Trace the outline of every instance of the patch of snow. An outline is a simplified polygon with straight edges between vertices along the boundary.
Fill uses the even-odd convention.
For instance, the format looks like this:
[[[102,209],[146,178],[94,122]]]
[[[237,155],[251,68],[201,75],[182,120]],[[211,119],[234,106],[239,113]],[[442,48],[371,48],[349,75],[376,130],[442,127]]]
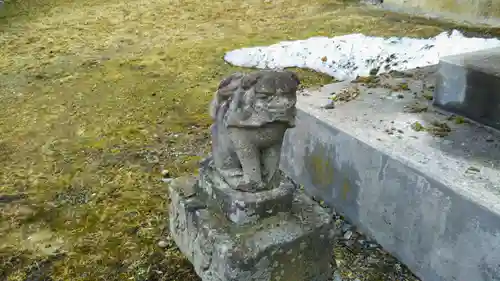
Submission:
[[[352,34],[330,38],[326,37],[314,37],[304,40],[286,41],[265,47],[242,48],[226,53],[224,60],[236,66],[247,67],[253,67],[261,69],[282,69],[290,67],[307,68],[329,75],[339,80],[351,80],[359,76],[367,76],[371,73],[379,74],[393,70],[401,71],[409,69],[437,64],[440,57],[481,50],[489,48],[500,47],[500,40],[496,39],[474,38],[468,38],[458,31],[454,29],[451,33],[444,32],[434,37],[426,39],[403,37],[393,37],[389,38],[366,36],[362,34]]]

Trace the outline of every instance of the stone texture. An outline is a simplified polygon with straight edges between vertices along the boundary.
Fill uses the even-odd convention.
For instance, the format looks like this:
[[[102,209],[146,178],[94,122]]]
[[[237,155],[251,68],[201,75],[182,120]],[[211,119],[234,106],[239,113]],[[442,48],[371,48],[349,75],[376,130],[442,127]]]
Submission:
[[[207,208],[194,209],[191,202],[198,200],[192,191],[197,189],[198,179],[193,177],[175,179],[169,187],[171,201],[170,206],[170,224],[171,234],[178,246],[192,263],[197,274],[205,281],[277,281],[281,280],[308,281],[327,281],[333,274],[333,241],[334,230],[331,215],[317,204],[303,194],[297,194],[289,211],[266,217],[254,223],[243,226],[234,225],[219,213]]]
[[[212,134],[212,156],[216,167],[224,179],[232,188],[247,191],[269,190],[279,185],[280,181],[278,170],[280,159],[281,144],[286,130],[294,126],[295,115],[296,91],[300,82],[294,73],[285,71],[258,71],[245,75],[237,73],[230,76],[221,82],[210,107],[210,113],[214,121],[211,128]]]
[[[295,125],[296,107],[296,91],[300,81],[294,73],[283,71],[259,71],[248,74],[235,73],[221,82],[210,107],[210,114],[214,120],[212,128],[212,156],[201,161],[200,176],[176,179],[170,183],[170,231],[177,245],[193,264],[198,275],[205,281],[277,281],[282,280],[305,281],[327,281],[333,274],[334,262],[333,253],[335,230],[332,215],[302,193],[297,193],[295,186],[279,169],[282,142],[286,130]]]
[[[196,185],[199,196],[205,201],[211,202],[213,207],[224,214],[231,222],[238,224],[246,224],[257,220],[275,215],[280,212],[286,212],[291,209],[295,187],[291,181],[284,177],[280,185],[276,188],[255,193],[242,192],[234,189],[222,179],[210,158],[202,164],[200,171],[200,183]]]
[[[448,111],[461,114],[473,120],[500,130],[500,96],[497,89],[500,89],[500,48],[495,48],[486,50],[445,57],[440,60],[439,67],[439,72],[434,99],[434,104]]]
[[[496,132],[435,111],[429,103],[436,77],[437,66],[413,71],[408,77],[389,78],[375,85],[356,84],[361,93],[355,100],[339,104],[332,110],[322,109],[332,94],[352,85],[347,83],[338,83],[326,86],[317,91],[310,91],[298,96],[296,127],[286,133],[283,146],[281,169],[298,184],[303,185],[308,193],[332,206],[365,233],[372,237],[383,247],[405,264],[424,281],[447,281],[466,280],[483,281],[500,280],[500,136]],[[441,137],[435,136],[428,129],[436,123],[446,123],[451,129],[448,135]],[[426,130],[415,131],[411,126],[418,121]],[[403,85],[405,90],[396,90],[391,85]]]

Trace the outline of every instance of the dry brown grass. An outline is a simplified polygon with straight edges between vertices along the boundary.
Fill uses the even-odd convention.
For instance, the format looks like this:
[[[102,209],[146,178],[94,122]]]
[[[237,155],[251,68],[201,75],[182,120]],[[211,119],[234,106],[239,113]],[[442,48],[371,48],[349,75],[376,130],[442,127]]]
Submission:
[[[158,239],[166,235],[166,212],[167,196],[165,187],[160,181],[160,171],[167,168],[173,176],[192,172],[201,156],[206,152],[208,142],[206,106],[217,81],[237,68],[224,64],[222,57],[226,51],[244,46],[273,43],[282,40],[305,38],[314,35],[332,35],[356,32],[378,35],[432,35],[441,31],[440,27],[426,23],[394,22],[383,17],[366,14],[358,8],[330,0],[298,1],[223,0],[217,1],[183,0],[179,1],[159,0],[104,1],[100,0],[8,0],[0,13],[0,186],[0,280],[197,280],[189,266],[172,244],[164,250],[156,246]],[[306,85],[327,83],[330,78],[307,71],[298,71]]]

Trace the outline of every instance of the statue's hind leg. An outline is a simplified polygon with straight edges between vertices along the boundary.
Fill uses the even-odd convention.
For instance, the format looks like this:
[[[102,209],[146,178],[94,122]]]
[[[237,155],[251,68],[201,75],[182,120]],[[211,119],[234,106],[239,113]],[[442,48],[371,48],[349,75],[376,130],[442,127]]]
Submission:
[[[280,175],[279,170],[279,166],[281,153],[282,143],[278,143],[262,150],[262,165],[264,180],[265,182],[269,182],[271,185],[277,181],[281,180],[278,178]]]
[[[241,164],[236,153],[234,148],[233,143],[229,137],[227,130],[223,125],[217,124],[213,124],[211,128],[212,132],[212,158],[214,162],[216,168],[220,174],[228,183],[232,183],[236,177],[242,176]]]

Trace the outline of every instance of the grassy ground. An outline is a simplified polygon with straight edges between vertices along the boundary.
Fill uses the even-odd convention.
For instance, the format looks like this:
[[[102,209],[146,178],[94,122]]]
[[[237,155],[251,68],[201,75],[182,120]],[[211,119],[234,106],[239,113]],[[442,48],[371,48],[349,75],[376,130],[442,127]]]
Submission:
[[[443,30],[434,23],[393,20],[380,14],[368,14],[355,7],[329,0],[277,0],[273,1],[247,0],[202,1],[198,0],[84,0],[7,0],[0,13],[0,200],[0,280],[197,280],[188,264],[171,244],[165,249],[157,248],[157,242],[163,236],[168,236],[166,229],[167,196],[165,186],[160,183],[160,171],[167,169],[175,176],[193,172],[200,157],[208,151],[207,104],[219,80],[237,69],[224,63],[222,57],[225,51],[245,46],[274,43],[281,40],[305,38],[314,35],[332,35],[359,32],[376,35],[433,35]],[[331,81],[328,77],[305,71],[298,72],[308,86]]]

